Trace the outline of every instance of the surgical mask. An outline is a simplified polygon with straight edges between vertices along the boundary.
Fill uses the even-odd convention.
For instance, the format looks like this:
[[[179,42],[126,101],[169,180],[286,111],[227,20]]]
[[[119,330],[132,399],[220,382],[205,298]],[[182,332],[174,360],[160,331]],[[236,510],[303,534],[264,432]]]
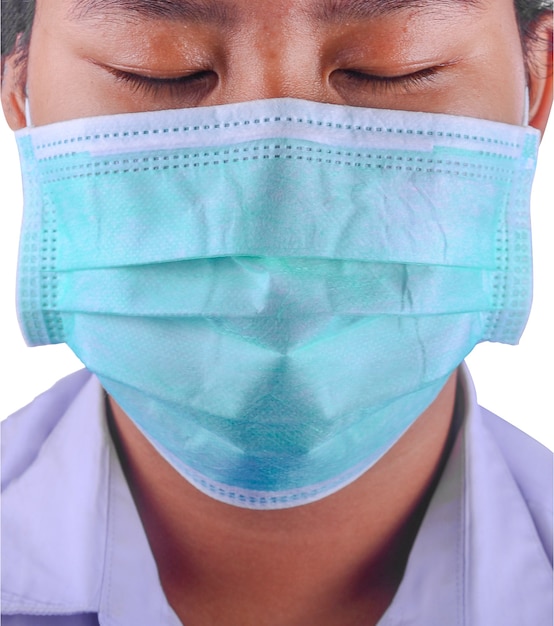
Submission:
[[[536,161],[538,133],[532,129],[448,115],[354,108],[298,100],[278,99],[203,108],[118,115],[76,120],[17,132],[26,197],[18,279],[19,318],[29,345],[66,342],[100,381],[158,452],[199,490],[223,502],[251,508],[284,508],[314,501],[344,487],[374,465],[433,402],[457,366],[479,341],[517,342],[524,327],[531,302],[530,189]]]

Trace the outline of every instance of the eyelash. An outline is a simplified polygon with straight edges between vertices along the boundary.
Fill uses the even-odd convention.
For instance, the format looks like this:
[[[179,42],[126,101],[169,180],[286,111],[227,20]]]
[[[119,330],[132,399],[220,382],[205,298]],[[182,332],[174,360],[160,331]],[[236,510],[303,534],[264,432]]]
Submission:
[[[411,89],[421,87],[435,80],[439,68],[431,67],[409,74],[398,76],[380,76],[368,74],[355,70],[340,70],[343,76],[348,80],[366,84],[376,91],[389,92],[399,88],[406,93],[410,93]]]
[[[217,77],[212,70],[204,70],[188,75],[171,78],[157,78],[123,71],[112,68],[107,68],[110,73],[119,81],[129,84],[136,91],[140,91],[146,94],[156,95],[164,91],[170,95],[182,95],[184,90],[191,91],[195,97],[200,97],[203,91],[209,89],[208,80]],[[357,70],[338,70],[343,77],[350,81],[370,86],[376,92],[382,92],[386,93],[400,88],[405,93],[410,93],[414,89],[424,86],[436,78],[438,68],[432,67],[409,74],[398,76],[380,76],[368,74]]]
[[[123,71],[112,68],[107,68],[110,74],[112,74],[117,80],[128,84],[136,91],[140,91],[146,94],[158,94],[163,91],[168,92],[170,96],[175,95],[182,95],[184,89],[194,92],[200,92],[207,87],[207,83],[208,79],[216,77],[213,71],[207,70],[199,71],[188,75],[171,78],[159,78],[141,75]]]

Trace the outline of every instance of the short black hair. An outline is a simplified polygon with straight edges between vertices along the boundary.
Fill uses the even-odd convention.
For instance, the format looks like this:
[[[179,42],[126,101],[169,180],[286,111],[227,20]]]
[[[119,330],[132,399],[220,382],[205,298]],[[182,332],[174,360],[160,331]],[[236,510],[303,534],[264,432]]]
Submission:
[[[18,42],[18,36],[20,36],[20,41],[25,45],[28,41],[31,30],[35,8],[35,0],[1,0],[1,53],[2,57],[9,54],[14,51]]]
[[[537,20],[544,12],[553,10],[553,0],[514,0],[515,9],[521,31],[524,36],[528,36],[532,32]]]
[[[1,54],[2,58],[17,50],[22,53],[26,50],[31,32],[35,8],[35,0],[1,0]],[[553,0],[514,0],[514,3],[523,44],[525,51],[525,42],[534,34],[537,21],[542,14],[547,11],[552,11],[553,5]]]

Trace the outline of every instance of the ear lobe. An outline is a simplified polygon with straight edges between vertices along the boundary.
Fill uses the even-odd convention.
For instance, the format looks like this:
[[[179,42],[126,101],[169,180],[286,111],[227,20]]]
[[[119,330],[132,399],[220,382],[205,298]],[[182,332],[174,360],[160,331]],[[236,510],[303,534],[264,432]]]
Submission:
[[[4,59],[3,68],[1,96],[2,106],[6,120],[12,130],[18,130],[26,126],[25,107],[26,63],[22,60],[16,52]]]
[[[530,98],[530,125],[544,133],[552,106],[553,98],[553,68],[552,45],[553,33],[551,19],[544,18],[537,26],[534,38],[530,41],[528,49],[529,65],[528,75]]]

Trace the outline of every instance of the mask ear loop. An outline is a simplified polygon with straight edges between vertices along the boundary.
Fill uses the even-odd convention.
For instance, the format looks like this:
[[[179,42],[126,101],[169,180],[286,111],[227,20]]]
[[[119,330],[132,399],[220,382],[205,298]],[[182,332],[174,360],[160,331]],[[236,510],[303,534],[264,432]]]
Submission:
[[[33,127],[31,117],[29,99],[27,95],[26,94],[25,99],[24,109],[25,115],[26,123],[28,127]]]
[[[525,90],[524,101],[524,111],[522,125],[525,126],[529,126],[530,106],[530,97],[529,88],[526,84]]]

